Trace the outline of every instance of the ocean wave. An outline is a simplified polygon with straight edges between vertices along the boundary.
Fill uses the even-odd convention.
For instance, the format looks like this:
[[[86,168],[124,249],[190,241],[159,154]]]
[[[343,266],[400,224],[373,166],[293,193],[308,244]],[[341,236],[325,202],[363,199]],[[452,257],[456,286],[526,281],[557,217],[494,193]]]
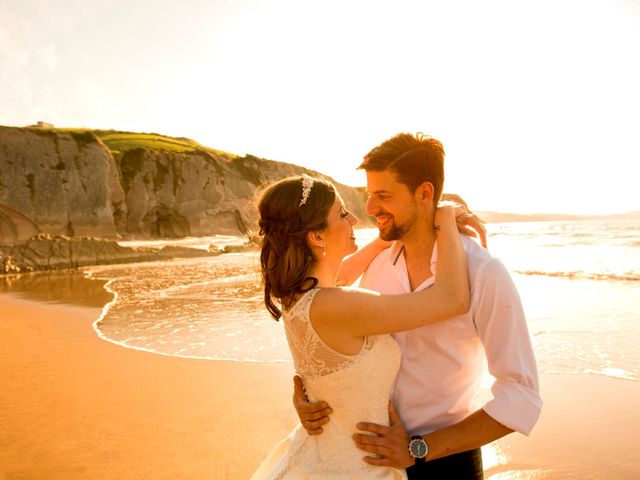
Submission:
[[[573,271],[550,271],[528,270],[514,270],[515,273],[530,276],[541,276],[572,279],[605,281],[614,281],[629,282],[640,281],[640,274],[634,273],[624,273],[620,274],[614,273],[595,272]]]
[[[595,369],[574,367],[572,368],[553,368],[551,367],[547,368],[543,365],[539,365],[539,369],[540,373],[549,374],[572,375],[580,375],[589,374],[605,376],[606,377],[624,380],[636,381],[640,380],[637,374],[618,368],[609,368]]]

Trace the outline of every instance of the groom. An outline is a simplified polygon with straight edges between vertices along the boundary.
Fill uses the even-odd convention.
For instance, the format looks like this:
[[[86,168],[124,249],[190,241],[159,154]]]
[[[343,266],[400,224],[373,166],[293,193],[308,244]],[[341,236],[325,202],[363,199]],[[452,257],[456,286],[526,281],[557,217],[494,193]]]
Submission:
[[[470,310],[466,314],[414,330],[393,335],[402,350],[402,362],[392,394],[390,412],[391,426],[362,423],[356,427],[363,432],[354,435],[355,444],[367,454],[365,461],[373,465],[407,468],[408,478],[482,479],[483,475],[480,447],[514,431],[528,435],[538,418],[543,403],[539,395],[536,364],[523,311],[517,291],[505,267],[478,244],[463,235],[462,239],[468,260],[471,294]],[[380,253],[368,267],[360,283],[361,287],[387,294],[399,294],[426,289],[434,283],[437,266],[437,250],[435,242],[434,213],[442,192],[444,177],[444,151],[439,141],[421,135],[399,134],[371,150],[359,168],[366,170],[368,191],[367,214],[375,216],[381,239],[394,241],[391,247]],[[305,397],[300,378],[295,379],[294,404],[303,425],[310,434],[321,434],[322,426],[329,421],[330,407],[326,402],[309,403]],[[493,378],[492,399],[483,405],[478,404],[477,393],[482,379],[484,359]],[[416,193],[426,189],[431,196],[431,202],[416,202]]]

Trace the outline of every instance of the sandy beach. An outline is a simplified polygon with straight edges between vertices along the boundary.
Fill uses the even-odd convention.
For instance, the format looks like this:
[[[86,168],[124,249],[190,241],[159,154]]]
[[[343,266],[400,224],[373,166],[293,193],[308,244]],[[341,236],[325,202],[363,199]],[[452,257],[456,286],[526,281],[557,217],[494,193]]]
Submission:
[[[288,364],[253,364],[176,358],[128,349],[99,339],[90,326],[101,312],[96,308],[49,304],[17,298],[14,294],[0,294],[0,376],[2,383],[0,398],[0,479],[48,479],[247,479],[266,453],[296,422],[289,404],[292,366]]]
[[[296,422],[290,402],[292,368],[290,364],[245,363],[183,359],[128,349],[99,339],[91,327],[101,310],[96,306],[74,306],[26,299],[14,293],[0,293],[0,472],[0,480],[37,479],[246,479],[276,442],[287,434]],[[540,421],[530,438],[512,434],[485,450],[486,477],[495,480],[526,478],[632,479],[640,477],[639,441],[637,435],[640,430],[640,383],[593,375],[547,375],[540,377],[545,405]]]

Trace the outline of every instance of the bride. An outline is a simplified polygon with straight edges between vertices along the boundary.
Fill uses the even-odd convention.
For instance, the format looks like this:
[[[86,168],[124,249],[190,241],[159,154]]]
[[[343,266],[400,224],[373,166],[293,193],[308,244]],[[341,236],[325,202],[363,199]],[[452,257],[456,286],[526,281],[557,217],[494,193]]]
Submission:
[[[282,317],[296,372],[303,380],[309,400],[323,399],[331,405],[334,412],[322,435],[309,436],[300,425],[272,451],[254,474],[251,479],[312,479],[347,478],[406,479],[405,471],[386,467],[374,467],[364,462],[351,437],[356,431],[355,424],[362,421],[389,425],[388,399],[400,362],[400,350],[390,333],[414,329],[467,311],[469,302],[467,263],[457,232],[454,206],[437,208],[435,221],[439,228],[437,240],[439,255],[437,281],[432,288],[406,295],[381,295],[373,291],[335,286],[342,259],[357,250],[353,229],[357,219],[346,210],[333,185],[322,179],[303,175],[279,180],[265,189],[258,203],[260,232],[262,236],[261,263],[266,308],[275,319]]]

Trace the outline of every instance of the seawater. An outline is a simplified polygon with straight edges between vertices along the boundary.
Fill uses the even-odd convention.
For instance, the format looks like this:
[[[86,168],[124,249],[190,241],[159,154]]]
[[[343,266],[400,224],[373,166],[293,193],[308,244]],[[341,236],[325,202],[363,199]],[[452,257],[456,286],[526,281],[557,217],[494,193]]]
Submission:
[[[636,346],[640,340],[640,221],[605,221],[600,220],[579,222],[541,222],[490,224],[491,238],[490,248],[511,270],[522,299],[536,351],[540,371],[550,373],[591,373],[636,380],[640,379],[640,354]]]
[[[106,280],[105,289],[113,294],[113,299],[104,308],[101,316],[93,326],[101,337],[126,347],[175,356],[221,360],[282,362],[291,360],[281,325],[269,316],[263,306],[258,257],[255,253],[233,253],[217,257],[91,268],[87,273],[90,278]]]
[[[541,373],[595,373],[633,380],[640,378],[640,354],[636,348],[640,337],[640,221],[588,221],[584,222],[542,222],[488,224],[489,248],[510,270],[521,295]],[[207,359],[264,362],[291,362],[282,324],[269,316],[263,304],[257,253],[238,253],[206,258],[123,265],[91,267],[84,270],[88,277],[106,281],[105,288],[114,296],[93,326],[102,338],[124,346],[167,355]],[[375,229],[357,230],[358,243],[364,244],[378,233]]]

